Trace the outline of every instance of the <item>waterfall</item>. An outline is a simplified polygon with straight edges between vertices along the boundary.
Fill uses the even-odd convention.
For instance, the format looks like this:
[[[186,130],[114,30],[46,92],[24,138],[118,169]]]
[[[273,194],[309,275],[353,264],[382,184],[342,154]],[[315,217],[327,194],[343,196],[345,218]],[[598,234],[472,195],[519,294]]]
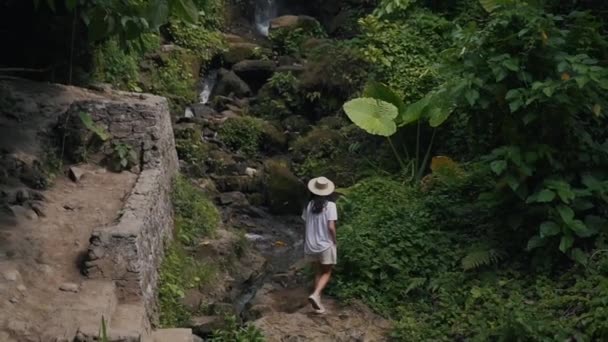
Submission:
[[[204,78],[202,78],[201,83],[199,89],[200,89],[199,98],[200,103],[205,104],[209,101],[210,96],[217,79],[218,73],[218,69],[212,69],[206,74]]]
[[[270,20],[277,16],[277,8],[275,0],[256,0],[255,7],[255,25],[258,32],[264,36],[268,36],[269,30]]]

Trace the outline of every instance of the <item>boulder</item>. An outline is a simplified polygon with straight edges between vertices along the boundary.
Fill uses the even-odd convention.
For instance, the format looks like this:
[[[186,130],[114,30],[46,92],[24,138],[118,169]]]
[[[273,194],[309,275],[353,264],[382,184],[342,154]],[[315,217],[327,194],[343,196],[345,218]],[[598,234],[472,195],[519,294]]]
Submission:
[[[304,65],[287,65],[283,66],[279,66],[276,70],[277,73],[291,73],[295,76],[298,76],[302,74],[306,69]]]
[[[227,51],[223,53],[222,57],[226,64],[231,65],[247,59],[253,58],[260,49],[261,49],[259,45],[253,43],[243,42],[238,42],[234,43],[229,43]]]
[[[249,86],[240,78],[232,71],[229,71],[225,69],[221,69],[219,73],[219,79],[217,84],[213,91],[212,97],[219,95],[224,95],[224,96],[232,94],[239,97],[245,97],[251,95],[251,90]]]
[[[270,60],[244,60],[237,63],[231,69],[241,78],[255,91],[262,87],[272,75],[277,67],[274,62]]]
[[[283,29],[290,29],[301,28],[308,29],[317,27],[319,25],[318,21],[314,18],[310,16],[302,15],[297,16],[295,15],[285,15],[272,19],[270,22],[270,33],[274,30]]]
[[[266,177],[266,201],[269,207],[271,213],[280,215],[287,214],[291,214],[296,215],[301,214],[302,209],[307,197],[307,193],[305,185],[294,175],[285,161],[277,160],[267,160],[264,166]]]
[[[224,206],[231,205],[244,206],[248,205],[248,202],[245,195],[243,193],[236,191],[231,191],[233,192],[228,192],[222,193],[217,196],[217,200],[219,204]]]
[[[213,118],[217,116],[218,116],[218,114],[216,110],[211,107],[207,105],[200,103],[196,103],[198,104],[194,104],[190,107],[193,114],[195,118],[205,119],[209,118]]]
[[[224,192],[236,191],[246,193],[252,193],[261,190],[262,186],[261,180],[257,177],[252,177],[245,175],[237,175],[235,176],[223,176],[215,178],[215,183],[218,190]]]
[[[284,129],[290,132],[302,133],[307,132],[310,128],[310,123],[305,117],[298,115],[293,115],[286,118],[282,121],[282,125]]]
[[[225,322],[223,318],[219,316],[199,316],[191,318],[191,325],[193,333],[199,336],[209,336],[215,331],[224,327],[225,326]]]

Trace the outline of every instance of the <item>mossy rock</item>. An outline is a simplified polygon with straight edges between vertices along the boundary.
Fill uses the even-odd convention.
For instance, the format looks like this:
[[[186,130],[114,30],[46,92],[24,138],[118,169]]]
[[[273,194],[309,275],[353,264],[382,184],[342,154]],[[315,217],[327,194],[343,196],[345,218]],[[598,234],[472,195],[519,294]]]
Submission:
[[[281,123],[284,129],[290,132],[305,133],[311,129],[309,121],[304,117],[300,115],[293,115],[284,119]]]
[[[264,121],[262,124],[262,132],[261,147],[264,151],[272,153],[278,153],[285,150],[287,145],[287,138],[283,132],[275,125],[269,122]]]
[[[327,128],[314,127],[314,129],[299,138],[293,143],[291,147],[293,151],[294,158],[301,159],[304,157],[313,153],[321,157],[330,157],[337,150],[344,139],[339,131]]]
[[[248,156],[255,156],[262,150],[273,153],[276,153],[285,150],[287,142],[287,138],[279,128],[273,124],[259,118],[247,116],[235,117],[230,118],[223,123],[219,130],[220,139],[232,150],[236,152],[241,152]]]
[[[178,158],[186,163],[186,173],[191,176],[199,177],[205,175],[207,168],[205,165],[205,161],[209,155],[210,146],[202,142],[200,127],[193,123],[183,123],[174,125],[175,142]]]
[[[232,65],[247,59],[254,59],[260,52],[262,48],[258,45],[253,43],[243,42],[238,42],[234,43],[229,43],[228,48],[222,55],[224,62],[229,65]]]
[[[305,185],[292,173],[286,161],[276,160],[269,160],[264,163],[264,167],[266,176],[266,201],[272,214],[285,215],[291,214],[295,215],[300,214],[307,197],[307,193]]]

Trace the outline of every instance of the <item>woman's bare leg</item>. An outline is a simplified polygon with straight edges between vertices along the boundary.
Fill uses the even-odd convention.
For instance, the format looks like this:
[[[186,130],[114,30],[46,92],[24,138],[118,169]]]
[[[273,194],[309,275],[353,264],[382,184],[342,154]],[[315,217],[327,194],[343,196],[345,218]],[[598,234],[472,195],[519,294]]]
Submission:
[[[320,265],[320,271],[321,269],[320,275],[318,279],[318,281],[316,281],[315,289],[313,295],[320,297],[323,290],[326,286],[331,278],[332,268],[333,265]]]

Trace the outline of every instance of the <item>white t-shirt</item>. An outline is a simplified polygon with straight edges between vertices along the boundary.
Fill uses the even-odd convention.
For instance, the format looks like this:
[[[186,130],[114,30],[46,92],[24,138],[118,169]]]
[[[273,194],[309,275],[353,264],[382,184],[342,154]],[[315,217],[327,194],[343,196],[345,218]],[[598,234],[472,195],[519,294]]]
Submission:
[[[327,201],[325,207],[321,213],[316,214],[312,212],[312,200],[303,211],[302,218],[306,223],[306,227],[305,242],[304,246],[306,254],[313,254],[320,253],[333,246],[334,244],[332,237],[329,231],[329,221],[337,221],[338,218],[336,204],[332,202]]]

